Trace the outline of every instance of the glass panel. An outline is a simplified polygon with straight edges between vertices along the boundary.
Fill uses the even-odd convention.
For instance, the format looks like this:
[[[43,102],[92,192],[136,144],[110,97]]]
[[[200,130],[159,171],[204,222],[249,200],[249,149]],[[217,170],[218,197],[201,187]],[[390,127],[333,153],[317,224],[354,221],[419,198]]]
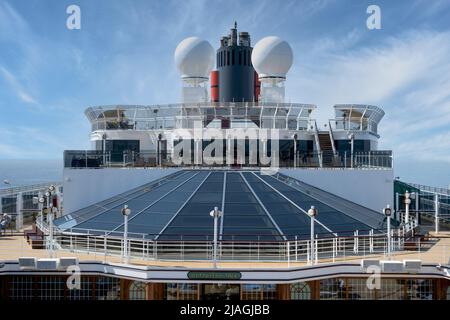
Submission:
[[[133,282],[132,282],[129,288],[129,292],[128,295],[129,300],[146,300],[146,284],[142,282],[135,281]]]
[[[290,296],[291,300],[310,300],[311,298],[311,289],[308,283],[304,282],[298,282],[300,283],[295,283],[290,285]]]

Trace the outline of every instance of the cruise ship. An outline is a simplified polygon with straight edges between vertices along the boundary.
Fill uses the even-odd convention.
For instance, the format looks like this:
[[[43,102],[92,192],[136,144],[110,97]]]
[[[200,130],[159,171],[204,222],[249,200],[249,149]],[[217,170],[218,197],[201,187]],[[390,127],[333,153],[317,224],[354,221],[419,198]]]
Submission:
[[[316,105],[289,101],[285,97],[285,85],[295,55],[289,43],[276,36],[263,37],[253,46],[249,32],[238,32],[236,22],[227,36],[221,37],[216,51],[208,41],[190,36],[179,43],[174,54],[175,63],[180,73],[181,101],[164,105],[119,105],[89,106],[84,112],[91,126],[91,150],[65,150],[62,182],[4,189],[0,191],[0,211],[12,217],[2,228],[0,240],[0,299],[5,300],[360,300],[450,300],[450,190],[430,187],[398,180],[394,173],[394,156],[391,150],[380,150],[378,129],[386,112],[379,106],[349,103],[329,106],[334,117],[325,122],[315,121]]]

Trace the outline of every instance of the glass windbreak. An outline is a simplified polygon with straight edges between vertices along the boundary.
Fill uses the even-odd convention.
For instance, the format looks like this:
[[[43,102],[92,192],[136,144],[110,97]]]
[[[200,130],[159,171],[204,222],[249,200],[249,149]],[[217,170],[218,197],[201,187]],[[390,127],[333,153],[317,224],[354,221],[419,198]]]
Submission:
[[[341,235],[352,235],[354,230],[368,230],[372,229],[368,225],[361,222],[311,196],[296,189],[280,181],[273,177],[265,175],[258,175],[262,180],[268,183],[284,195],[290,204],[289,205],[280,203],[279,208],[287,212],[292,206],[294,204],[302,209],[306,212],[311,206],[315,206],[319,213],[320,213],[316,219],[317,221],[325,226],[333,232],[335,232]],[[309,222],[309,217],[305,215],[304,216]],[[291,220],[285,217],[286,222]],[[269,204],[269,208],[275,205]],[[306,231],[303,228],[303,233]],[[284,225],[285,221],[281,224]],[[288,228],[292,227],[286,226]]]
[[[195,191],[167,228],[162,233],[159,239],[164,240],[178,240],[182,239],[187,240],[201,240],[212,239],[213,227],[213,220],[210,215],[210,211],[217,207],[221,210],[222,196],[224,173],[220,172],[210,172],[207,177]]]
[[[129,216],[129,221],[149,207],[160,202],[165,196],[187,182],[198,174],[198,172],[193,171],[189,172],[185,172],[185,174],[176,176],[175,178],[168,180],[163,184],[155,188],[145,187],[128,196],[124,195],[119,199],[110,203],[110,208],[97,205],[97,213],[87,220],[75,226],[74,229],[94,229],[98,231],[104,231],[109,232],[118,229],[123,223],[123,217],[121,210],[124,204],[127,204],[131,212]],[[138,232],[131,229],[130,227],[129,232]]]
[[[212,240],[214,231],[214,220],[209,214],[216,206],[223,214],[218,220],[218,229],[219,239],[223,241],[278,241],[296,239],[310,239],[310,219],[306,212],[312,205],[320,212],[316,218],[315,231],[320,237],[329,236],[336,232],[339,236],[352,236],[355,230],[369,231],[374,218],[358,209],[353,209],[357,214],[348,211],[351,207],[336,204],[329,193],[321,197],[304,189],[301,185],[297,186],[283,180],[281,176],[274,177],[250,171],[218,170],[185,170],[154,182],[134,189],[57,219],[54,224],[62,230],[70,230],[77,233],[104,234],[122,236],[124,222],[121,210],[126,203],[131,211],[128,220],[129,238],[138,237],[147,239],[195,241]]]
[[[225,209],[223,219],[223,224],[222,240],[247,240],[251,239],[258,240],[282,240],[281,236],[266,213],[244,181],[240,173],[227,173],[226,178]]]
[[[310,219],[305,212],[302,211],[290,202],[271,187],[263,182],[253,173],[248,172],[242,174],[272,217],[275,222],[287,237],[306,237],[310,235]],[[330,232],[320,225],[316,225],[316,233],[326,235]],[[283,186],[279,186],[275,189],[282,192],[284,188],[278,189]]]

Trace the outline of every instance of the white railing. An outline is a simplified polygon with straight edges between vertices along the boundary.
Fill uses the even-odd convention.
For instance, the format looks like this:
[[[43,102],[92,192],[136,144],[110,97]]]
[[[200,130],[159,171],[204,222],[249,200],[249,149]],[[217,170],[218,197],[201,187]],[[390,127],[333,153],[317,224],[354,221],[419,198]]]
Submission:
[[[323,167],[323,161],[322,152],[320,144],[319,135],[319,131],[318,129],[316,120],[311,120],[314,124],[314,132],[315,142],[319,159],[319,166],[322,167]]]
[[[314,241],[315,251],[315,257],[310,257],[311,240],[294,238],[288,241],[257,241],[222,240],[218,242],[219,260],[224,261],[236,261],[307,262],[323,260],[349,259],[374,254],[386,255],[388,250],[388,238],[386,234],[374,230],[356,231],[353,236],[342,236],[318,238]],[[213,240],[153,240],[155,235],[150,235],[135,233],[128,233],[126,245],[131,258],[146,260],[203,261],[212,259],[213,253]],[[104,257],[123,257],[125,245],[123,241],[123,234],[119,232],[109,233],[104,231],[92,230],[71,229],[70,232],[61,233],[54,229],[53,244],[49,243],[49,230],[47,224],[38,220],[37,226],[44,232],[44,246],[48,251],[51,247],[55,250],[65,252],[100,255]],[[411,239],[414,234],[414,222],[393,230],[391,236],[391,245],[392,251],[403,251],[406,239]]]
[[[42,190],[47,189],[50,185],[54,185],[56,187],[61,187],[62,184],[60,180],[59,182],[49,182],[37,184],[20,186],[12,187],[8,188],[0,189],[0,198],[1,196],[14,195],[20,193],[30,192]]]

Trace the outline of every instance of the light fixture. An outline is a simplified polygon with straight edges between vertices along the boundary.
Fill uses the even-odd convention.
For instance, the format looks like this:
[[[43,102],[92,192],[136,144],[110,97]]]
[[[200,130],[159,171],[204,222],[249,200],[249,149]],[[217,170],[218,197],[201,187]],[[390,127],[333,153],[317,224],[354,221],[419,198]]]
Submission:
[[[124,205],[124,206],[121,211],[124,216],[129,216],[131,212],[131,209],[128,208],[128,205]]]
[[[386,208],[383,209],[383,213],[386,217],[390,217],[392,213],[392,208],[391,210],[390,205],[387,205]]]
[[[316,206],[310,206],[312,207],[308,210],[307,214],[311,217],[313,217],[317,216],[318,212],[318,210],[314,207]]]

